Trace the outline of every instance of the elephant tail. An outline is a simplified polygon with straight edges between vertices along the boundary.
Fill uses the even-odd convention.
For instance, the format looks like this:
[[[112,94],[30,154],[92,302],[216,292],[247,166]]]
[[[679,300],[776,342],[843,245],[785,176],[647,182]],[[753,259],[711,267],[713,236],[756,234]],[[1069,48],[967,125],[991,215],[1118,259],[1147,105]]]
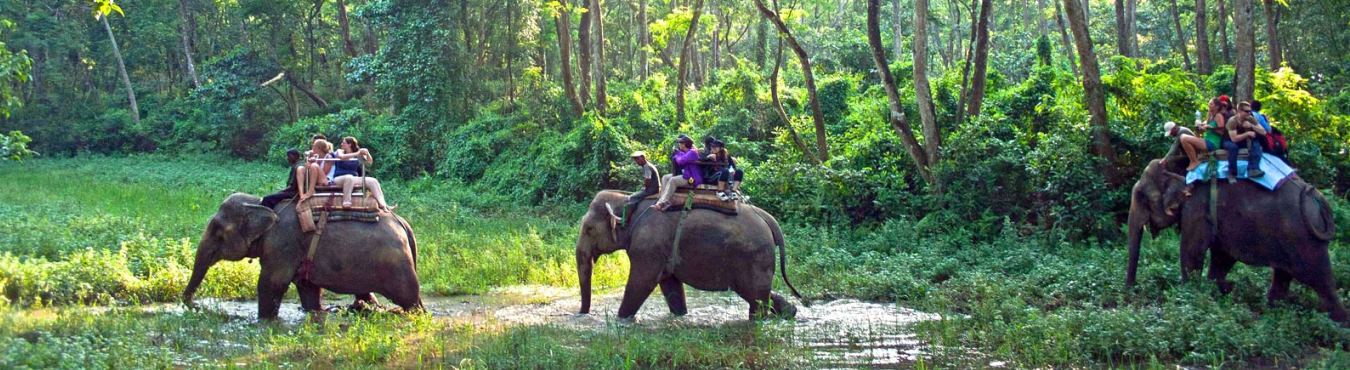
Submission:
[[[1329,241],[1335,236],[1335,227],[1329,204],[1322,194],[1311,185],[1305,183],[1301,198],[1300,205],[1304,218],[1304,222],[1311,234],[1321,241]]]
[[[774,217],[761,209],[756,208],[757,213],[763,218],[771,230],[775,244],[779,250],[780,273],[784,282],[795,297],[802,301],[803,304],[809,306],[810,304],[795,288],[790,282],[787,271],[786,262],[786,242],[780,227],[778,223]]]
[[[410,251],[413,261],[414,270],[416,270],[418,256],[417,249],[417,244],[415,236],[409,224],[402,217],[395,215],[393,216],[397,222],[405,232],[408,238],[409,242]]]

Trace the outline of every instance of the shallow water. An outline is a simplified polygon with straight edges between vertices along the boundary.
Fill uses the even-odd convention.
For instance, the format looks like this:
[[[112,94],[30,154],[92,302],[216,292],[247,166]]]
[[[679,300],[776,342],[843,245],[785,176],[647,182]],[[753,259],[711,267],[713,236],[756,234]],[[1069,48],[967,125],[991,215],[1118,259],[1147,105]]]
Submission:
[[[919,336],[914,324],[941,319],[940,315],[918,311],[890,304],[844,299],[804,306],[796,302],[798,310],[795,320],[768,320],[759,324],[789,334],[793,344],[811,351],[810,360],[804,365],[817,368],[913,368],[921,361],[928,366],[951,367],[999,367],[1001,362],[991,362],[986,356],[965,349],[936,347]],[[621,297],[621,291],[594,295],[591,315],[577,315],[580,304],[575,289],[533,286],[499,288],[485,295],[451,296],[424,296],[427,311],[438,318],[476,322],[492,322],[510,325],[550,325],[577,330],[606,330],[615,325],[630,325],[653,329],[694,327],[750,326],[748,304],[732,292],[687,291],[687,315],[672,316],[659,292],[652,294],[639,312],[635,322],[625,323],[615,318]],[[250,321],[256,319],[256,302],[203,299],[197,302],[204,309]],[[290,325],[307,319],[298,304],[290,302],[282,304],[279,320]],[[351,298],[325,300],[328,305],[347,304]]]

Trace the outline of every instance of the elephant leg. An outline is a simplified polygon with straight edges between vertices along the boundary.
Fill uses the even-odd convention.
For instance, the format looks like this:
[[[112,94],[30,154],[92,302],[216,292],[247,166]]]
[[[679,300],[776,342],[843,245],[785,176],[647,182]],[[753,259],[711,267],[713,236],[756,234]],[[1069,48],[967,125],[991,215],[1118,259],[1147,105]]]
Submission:
[[[365,311],[372,310],[378,307],[380,303],[376,298],[373,293],[367,292],[365,293],[359,293],[354,295],[354,301],[348,308],[349,310],[360,311]]]
[[[1222,294],[1229,294],[1233,289],[1233,283],[1227,280],[1226,277],[1236,263],[1236,259],[1226,252],[1216,249],[1211,251],[1210,258],[1210,265],[1208,274],[1208,278],[1214,281]]]
[[[1327,311],[1331,319],[1343,324],[1350,323],[1350,315],[1340,303],[1332,273],[1329,258],[1324,252],[1318,258],[1308,258],[1315,261],[1305,260],[1303,268],[1294,272],[1293,277],[1298,281],[1312,288],[1318,295],[1320,299],[1319,309]]]
[[[258,318],[264,320],[272,320],[277,318],[279,313],[279,309],[284,295],[289,288],[289,282],[284,280],[279,283],[273,279],[263,276],[259,278],[257,287],[258,303]]]
[[[795,318],[796,312],[796,307],[779,294],[770,292],[770,297],[772,301],[772,313],[782,318],[788,319]]]
[[[630,275],[621,302],[618,313],[620,319],[633,319],[642,305],[656,287],[657,278],[654,273],[643,273],[639,271],[649,270],[654,271],[661,271],[661,266],[657,265],[650,266],[634,265],[630,271]]]
[[[321,302],[322,288],[306,281],[298,281],[296,285],[302,309],[305,311],[322,311],[323,309]]]
[[[677,316],[682,316],[687,314],[686,296],[683,283],[673,276],[671,276],[662,280],[659,285],[671,313]]]
[[[392,279],[394,282],[390,284],[382,294],[389,298],[392,302],[400,307],[405,313],[422,311],[424,306],[421,300],[418,281],[413,277],[415,273],[409,270],[403,279]]]
[[[1291,274],[1278,268],[1272,268],[1273,274],[1270,287],[1267,295],[1268,305],[1273,305],[1277,302],[1288,298],[1289,290],[1292,279]]]
[[[1188,237],[1184,232],[1180,246],[1181,280],[1184,281],[1188,280],[1192,272],[1199,270],[1203,267],[1205,253],[1207,249],[1205,243],[1195,237]]]
[[[764,318],[767,314],[772,313],[772,309],[773,305],[771,299],[771,292],[767,289],[756,288],[748,289],[735,289],[739,296],[749,303],[749,319],[754,320]],[[767,304],[767,307],[761,306]]]

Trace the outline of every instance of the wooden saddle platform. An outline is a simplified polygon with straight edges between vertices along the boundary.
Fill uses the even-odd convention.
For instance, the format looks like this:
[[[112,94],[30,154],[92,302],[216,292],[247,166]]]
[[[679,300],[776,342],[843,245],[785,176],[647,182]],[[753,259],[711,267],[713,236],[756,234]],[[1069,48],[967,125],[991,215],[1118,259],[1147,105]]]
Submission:
[[[317,192],[314,196],[299,202],[295,208],[299,219],[302,231],[307,232],[316,230],[325,216],[328,222],[354,221],[363,222],[378,222],[385,213],[379,209],[377,201],[371,197],[365,197],[362,193],[353,192],[350,206],[342,206],[342,192],[340,188],[335,192]],[[321,187],[319,191],[324,191],[325,188]]]
[[[740,201],[724,201],[718,198],[716,188],[707,185],[703,185],[698,188],[678,188],[672,195],[669,206],[661,211],[679,211],[683,209],[692,193],[693,200],[692,208],[699,209],[706,209],[730,215],[734,215],[738,214]],[[657,200],[659,195],[653,195],[646,198],[652,200]]]

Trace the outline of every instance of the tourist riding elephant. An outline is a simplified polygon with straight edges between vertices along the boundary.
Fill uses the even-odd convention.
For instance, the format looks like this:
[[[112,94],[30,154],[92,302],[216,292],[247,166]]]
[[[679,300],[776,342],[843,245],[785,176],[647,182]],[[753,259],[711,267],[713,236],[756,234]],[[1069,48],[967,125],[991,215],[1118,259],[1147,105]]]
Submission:
[[[307,253],[309,237],[301,231],[293,203],[283,203],[274,211],[259,204],[260,198],[249,194],[235,193],[226,198],[210,220],[198,245],[192,275],[183,294],[183,302],[191,308],[194,294],[211,266],[222,260],[236,261],[247,257],[260,259],[261,270],[257,286],[259,319],[272,319],[276,317],[284,294],[292,283],[296,284],[303,309],[312,311],[321,309],[320,298],[323,289],[357,296],[359,301],[373,301],[372,292],[383,295],[406,311],[422,309],[422,304],[415,264],[416,242],[410,226],[400,216],[381,217],[379,222],[332,222],[327,224],[313,258],[313,266],[308,280],[301,276],[300,267]]]
[[[1185,158],[1169,157],[1166,162],[1155,160],[1150,162],[1133,188],[1128,224],[1129,259],[1126,281],[1127,288],[1135,284],[1142,232],[1146,226],[1155,236],[1162,230],[1180,222],[1180,248],[1182,280],[1203,266],[1205,252],[1209,250],[1211,259],[1208,277],[1216,282],[1222,292],[1228,293],[1233,285],[1225,277],[1237,261],[1256,266],[1270,266],[1274,273],[1267,297],[1270,303],[1287,298],[1291,279],[1311,287],[1320,297],[1322,310],[1327,310],[1333,320],[1346,324],[1348,316],[1337,294],[1328,251],[1329,240],[1334,236],[1334,226],[1328,203],[1316,189],[1297,177],[1290,177],[1273,192],[1251,181],[1218,182],[1216,226],[1209,221],[1210,197],[1208,183],[1197,183],[1189,190],[1181,173]]]
[[[777,221],[765,211],[747,204],[742,204],[737,215],[729,215],[710,210],[696,209],[689,212],[683,223],[678,251],[679,262],[667,272],[681,212],[663,212],[647,208],[653,201],[644,201],[626,228],[621,228],[614,209],[623,209],[628,193],[606,190],[598,193],[590,204],[588,211],[581,219],[581,231],[576,243],[576,258],[581,297],[580,313],[585,314],[590,312],[592,268],[599,257],[625,248],[630,262],[630,272],[618,313],[621,319],[632,319],[650,294],[659,284],[671,312],[677,315],[686,314],[684,283],[704,291],[734,291],[748,302],[751,318],[759,317],[761,302],[771,301],[770,312],[785,317],[794,317],[796,308],[781,296],[770,291],[775,269],[775,246],[780,254],[778,259],[784,281],[795,296],[801,297],[787,280],[785,243]]]

